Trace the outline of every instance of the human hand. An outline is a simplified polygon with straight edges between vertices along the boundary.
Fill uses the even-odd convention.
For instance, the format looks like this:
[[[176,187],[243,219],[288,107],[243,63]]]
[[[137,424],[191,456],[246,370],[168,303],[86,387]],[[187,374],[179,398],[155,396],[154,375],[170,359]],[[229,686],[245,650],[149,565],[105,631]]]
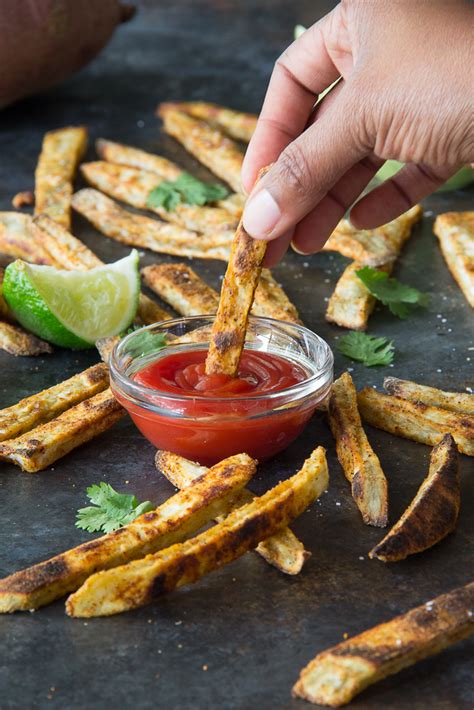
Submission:
[[[244,187],[250,193],[260,167],[275,162],[271,169],[252,191],[244,213],[244,227],[251,236],[272,241],[267,250],[267,265],[278,262],[291,240],[297,251],[309,254],[319,250],[351,204],[355,201],[386,159],[396,159],[408,164],[397,174],[367,194],[351,210],[351,220],[358,228],[372,228],[389,221],[435,190],[463,165],[474,160],[471,59],[473,45],[471,32],[474,8],[464,0],[376,0],[344,0],[331,12],[310,28],[284,52],[276,62],[256,130],[245,155],[242,176]],[[318,95],[341,75],[342,79],[314,109]]]

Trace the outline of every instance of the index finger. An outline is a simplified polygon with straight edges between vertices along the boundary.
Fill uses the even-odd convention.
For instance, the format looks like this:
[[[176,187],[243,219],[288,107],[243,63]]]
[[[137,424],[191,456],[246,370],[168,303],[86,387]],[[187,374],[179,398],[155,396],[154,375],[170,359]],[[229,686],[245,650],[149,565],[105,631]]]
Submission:
[[[319,94],[340,76],[329,55],[326,45],[326,35],[329,24],[335,20],[335,15],[339,10],[339,6],[307,30],[294,42],[288,48],[276,62],[256,128],[248,147],[242,169],[242,182],[247,192],[251,192],[260,168],[277,160],[283,149],[304,131]]]

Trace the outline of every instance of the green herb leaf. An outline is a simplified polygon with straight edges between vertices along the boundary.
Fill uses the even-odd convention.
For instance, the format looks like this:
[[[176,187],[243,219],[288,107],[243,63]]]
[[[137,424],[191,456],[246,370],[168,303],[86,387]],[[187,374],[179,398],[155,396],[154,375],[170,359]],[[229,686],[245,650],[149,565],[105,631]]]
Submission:
[[[174,181],[164,181],[151,191],[147,200],[147,206],[153,208],[162,207],[168,211],[173,211],[181,203],[185,203],[191,205],[203,205],[223,199],[230,193],[224,186],[216,184],[208,184],[201,181],[188,173],[184,172]]]
[[[387,305],[392,313],[402,319],[407,318],[415,307],[424,307],[428,304],[429,296],[414,288],[400,282],[394,278],[390,278],[386,272],[366,266],[356,272],[356,274],[372,295],[385,305]]]
[[[388,365],[392,363],[394,358],[394,348],[393,343],[384,337],[376,337],[361,332],[353,331],[346,335],[342,336],[337,343],[338,350],[345,355],[353,360],[361,362],[369,367],[379,365]]]
[[[141,357],[161,349],[167,345],[166,340],[166,336],[162,333],[153,333],[147,330],[146,330],[134,338],[134,342],[130,345],[127,352],[133,357]],[[138,326],[133,326],[126,332],[129,334],[134,332],[143,326],[136,325]]]
[[[121,494],[116,491],[108,483],[102,482],[98,485],[93,485],[87,488],[87,496],[93,505],[77,510],[76,527],[92,532],[100,532],[109,533],[129,523],[143,513],[153,510],[154,506],[149,500],[139,504],[135,496],[128,494]]]

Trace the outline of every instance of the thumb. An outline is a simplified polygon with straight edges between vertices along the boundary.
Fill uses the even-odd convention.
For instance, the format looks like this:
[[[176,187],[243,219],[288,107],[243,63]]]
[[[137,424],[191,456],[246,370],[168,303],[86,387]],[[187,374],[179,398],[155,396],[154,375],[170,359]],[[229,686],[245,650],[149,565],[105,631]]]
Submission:
[[[255,239],[273,240],[288,232],[326,196],[331,197],[331,189],[350,168],[368,154],[370,150],[359,137],[362,133],[353,108],[358,102],[349,102],[348,93],[344,88],[329,108],[295,140],[285,148],[267,174],[256,185],[247,202],[243,217],[244,228]],[[340,194],[333,196],[343,213],[355,197],[346,205],[341,205]]]

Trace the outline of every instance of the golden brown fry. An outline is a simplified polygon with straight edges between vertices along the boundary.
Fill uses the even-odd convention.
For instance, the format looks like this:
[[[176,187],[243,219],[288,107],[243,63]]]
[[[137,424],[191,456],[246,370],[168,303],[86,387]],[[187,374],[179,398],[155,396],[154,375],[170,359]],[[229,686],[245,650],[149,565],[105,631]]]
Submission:
[[[256,548],[256,552],[262,556],[267,562],[286,574],[295,575],[300,572],[306,560],[310,557],[310,553],[306,551],[303,545],[288,527],[279,531],[259,544]],[[180,489],[189,487],[194,480],[208,469],[171,452],[163,451],[158,451],[155,457],[156,468],[175,486]],[[255,495],[247,489],[242,489],[235,499],[232,509],[236,509],[251,502]],[[216,521],[221,522],[225,516],[217,516]]]
[[[436,219],[434,226],[434,231],[438,238],[443,255],[450,270],[470,305],[474,308],[474,211],[468,212],[451,212],[439,215]]]
[[[71,213],[70,206],[73,187],[72,184],[78,164],[87,147],[87,129],[83,127],[68,127],[46,133],[43,142],[35,174],[35,214],[47,214],[66,229],[70,229],[70,223]]]
[[[89,188],[74,193],[71,205],[106,236],[125,244],[136,247],[149,249],[156,252],[179,256],[203,258],[213,258],[228,261],[233,232],[217,232],[213,235],[199,234],[175,225],[159,221],[150,217],[129,212],[112,200],[96,190]]]
[[[347,266],[337,283],[334,291],[329,301],[325,317],[327,321],[335,323],[340,326],[354,330],[366,330],[368,319],[374,307],[376,299],[372,296],[361,280],[357,276],[356,271],[362,268],[362,264],[355,262]],[[391,263],[377,268],[390,274],[392,267]]]
[[[188,316],[192,316],[215,313],[217,309],[219,300],[218,294],[201,279],[192,268],[184,264],[157,264],[146,267],[140,271],[145,284],[167,303],[171,305],[178,313]]]
[[[246,195],[238,193],[232,193],[227,197],[215,203],[220,207],[224,208],[239,220],[242,215],[246,200]]]
[[[203,576],[236,559],[279,530],[304,511],[326,488],[328,481],[327,465],[324,448],[319,447],[306,462],[300,472],[246,505],[230,513],[226,519],[198,536],[126,565],[91,575],[79,590],[68,598],[65,609],[70,616],[83,617],[110,615],[141,606],[176,588],[196,581]]]
[[[411,401],[378,392],[372,388],[363,388],[358,395],[358,404],[361,415],[369,424],[399,436],[432,446],[436,444],[442,439],[443,435],[448,433],[452,434],[460,452],[470,456],[474,456],[474,416],[467,414],[456,413],[448,410]]]
[[[431,387],[406,380],[399,379],[394,377],[385,377],[383,384],[384,388],[389,394],[418,403],[439,407],[447,410],[474,415],[474,394],[454,392],[448,392]]]
[[[153,511],[144,514],[122,528],[92,541],[85,543],[38,564],[0,580],[0,614],[40,607],[67,593],[76,589],[92,574],[100,570],[114,567],[167,547],[184,539],[212,520],[214,516],[226,512],[232,504],[234,497],[255,473],[255,462],[244,453],[226,459],[204,473],[188,488],[171,497]]]
[[[403,560],[409,555],[421,552],[433,546],[455,529],[459,513],[461,497],[458,452],[453,437],[447,433],[443,438],[432,450],[429,471],[413,500],[401,517],[383,539],[369,553],[369,557],[388,562]]]
[[[359,230],[352,226],[349,220],[344,219],[340,222],[323,247],[327,251],[335,251],[362,264],[368,264],[374,266],[383,265],[395,260],[399,254],[404,243],[408,239],[412,225],[422,217],[422,209],[420,205],[416,205],[400,216],[388,223],[372,230]]]
[[[213,234],[217,231],[231,231],[235,228],[237,221],[234,216],[222,208],[193,205],[182,203],[176,206],[174,210],[168,211],[163,207],[149,207],[147,203],[151,191],[163,181],[157,174],[121,165],[100,161],[86,163],[81,166],[81,172],[89,183],[103,192],[134,207],[142,209],[148,209],[157,214],[163,219],[189,230]]]
[[[225,136],[222,132],[203,121],[198,120],[175,108],[173,104],[162,103],[159,107],[157,113],[163,121],[163,127],[165,132],[171,135],[176,139],[196,158],[215,174],[231,186],[234,191],[240,194],[243,190],[241,183],[241,172],[243,160],[243,154],[235,142]]]
[[[346,372],[337,380],[333,384],[329,401],[328,416],[331,429],[336,442],[337,455],[346,477],[351,484],[352,494],[366,524],[381,527],[386,526],[388,515],[388,497],[387,482],[378,458],[372,449],[362,426],[357,406],[357,394],[350,374]]]
[[[274,278],[269,269],[262,269],[259,283],[255,292],[253,307],[252,308],[252,315],[268,317],[298,324],[302,323],[297,310],[284,291]]]
[[[0,212],[0,252],[14,258],[20,258],[31,263],[40,264],[50,264],[50,257],[38,241],[38,234],[34,227],[31,215],[16,212]]]
[[[37,356],[42,354],[51,353],[53,350],[49,344],[30,333],[17,326],[6,322],[0,321],[0,349],[5,351],[14,356]]]
[[[31,430],[16,438],[7,440],[0,444],[0,460],[9,461],[18,465],[26,472],[33,473],[43,470],[75,448],[97,436],[108,429],[126,414],[115,398],[109,388],[77,404],[64,412],[54,419]]]
[[[16,193],[12,199],[12,206],[16,209],[20,209],[27,206],[34,206],[34,192],[27,190],[29,191],[21,191]]]
[[[317,655],[302,671],[293,689],[293,695],[317,704],[339,707],[348,703],[359,693],[370,685],[448,647],[452,644],[473,635],[474,629],[473,616],[474,594],[474,582],[446,593],[387,622],[372,628]]]
[[[34,427],[49,421],[71,407],[105,389],[109,383],[108,369],[104,364],[99,363],[49,388],[30,396],[7,408],[0,410],[0,441],[16,437],[30,430]]]
[[[249,142],[255,130],[258,118],[256,115],[238,111],[211,103],[203,102],[182,102],[184,103],[167,104],[168,106],[173,105],[176,109],[196,118],[203,120],[219,128],[233,138],[245,142]]]

